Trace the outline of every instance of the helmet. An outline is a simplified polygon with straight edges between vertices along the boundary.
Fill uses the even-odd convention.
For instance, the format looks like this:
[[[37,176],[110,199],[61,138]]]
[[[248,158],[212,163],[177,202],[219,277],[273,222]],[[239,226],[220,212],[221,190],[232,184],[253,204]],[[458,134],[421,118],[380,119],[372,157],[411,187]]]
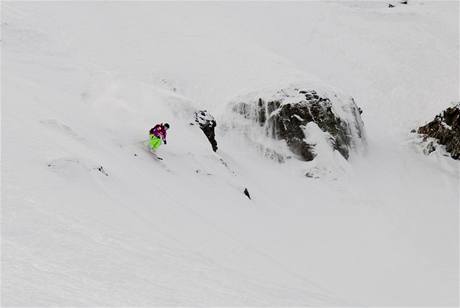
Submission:
[[[163,124],[166,129],[169,129],[170,127],[171,126],[167,123],[165,123]]]

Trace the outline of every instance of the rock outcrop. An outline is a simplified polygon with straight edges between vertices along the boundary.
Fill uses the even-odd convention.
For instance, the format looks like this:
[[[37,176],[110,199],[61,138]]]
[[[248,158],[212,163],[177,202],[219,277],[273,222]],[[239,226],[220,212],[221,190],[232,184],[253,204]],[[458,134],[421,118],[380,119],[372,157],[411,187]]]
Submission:
[[[215,132],[216,122],[214,118],[208,111],[205,110],[195,111],[195,122],[197,123],[208,139],[211,145],[214,152],[216,152],[218,148],[217,146],[217,142],[215,138]]]
[[[418,128],[417,132],[423,136],[424,140],[426,140],[430,137],[436,139],[437,143],[444,145],[447,152],[450,153],[451,157],[455,159],[460,159],[460,103],[455,104],[457,105],[448,108],[436,116],[434,120],[425,125]],[[431,151],[435,150],[434,149],[433,145],[431,145]]]
[[[235,100],[232,104],[231,110],[246,119],[254,121],[259,127],[263,128],[265,135],[277,140],[284,140],[291,152],[295,154],[299,159],[306,161],[312,161],[318,154],[317,144],[322,142],[330,145],[333,150],[337,150],[345,159],[349,158],[351,149],[364,138],[363,123],[360,115],[362,111],[355,103],[352,97],[340,97],[336,94],[329,91],[318,92],[310,88],[304,88],[292,86],[277,91],[252,94]]]

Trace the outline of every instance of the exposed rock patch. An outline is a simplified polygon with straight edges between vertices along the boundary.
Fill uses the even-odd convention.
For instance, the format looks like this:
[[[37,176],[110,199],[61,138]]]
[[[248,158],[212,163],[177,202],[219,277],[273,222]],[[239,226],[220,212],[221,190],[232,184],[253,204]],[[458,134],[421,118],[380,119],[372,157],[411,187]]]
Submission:
[[[218,148],[217,146],[217,142],[215,138],[215,128],[217,124],[214,118],[208,111],[205,110],[195,111],[195,122],[197,123],[208,139],[211,145],[214,152],[216,152]]]
[[[455,159],[460,159],[460,103],[455,104],[457,105],[448,108],[436,116],[434,120],[425,125],[418,128],[417,132],[423,136],[424,140],[426,140],[431,137],[435,139],[439,144],[444,145],[447,152],[450,153],[451,157]],[[434,151],[434,146],[431,142],[430,151],[428,153]]]
[[[270,93],[252,95],[237,99],[230,109],[246,119],[253,121],[264,130],[265,135],[276,140],[284,140],[290,150],[300,159],[306,161],[311,161],[318,155],[316,147],[319,139],[324,139],[333,149],[338,151],[344,158],[348,159],[350,155],[350,150],[357,144],[359,140],[364,138],[363,123],[360,115],[362,111],[355,103],[352,97],[343,98],[334,93],[320,93],[311,89],[292,86]]]

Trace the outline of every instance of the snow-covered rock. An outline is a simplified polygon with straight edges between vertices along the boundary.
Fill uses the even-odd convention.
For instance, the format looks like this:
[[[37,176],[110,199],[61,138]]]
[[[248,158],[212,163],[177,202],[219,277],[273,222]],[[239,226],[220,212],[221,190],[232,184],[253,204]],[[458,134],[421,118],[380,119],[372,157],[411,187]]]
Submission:
[[[211,145],[214,152],[216,152],[218,148],[217,146],[217,142],[215,138],[215,128],[217,124],[216,121],[212,115],[206,110],[199,110],[194,113],[195,118],[195,122],[197,123],[208,139]]]
[[[450,153],[451,157],[455,159],[460,159],[460,103],[458,103],[453,106],[448,108],[436,116],[433,121],[430,122],[425,125],[418,128],[417,132],[423,135],[424,141],[427,141],[426,144],[427,153],[431,153],[436,148],[435,144],[428,139],[434,138],[438,144],[445,146],[446,151]]]
[[[237,114],[248,123],[257,123],[257,125],[245,125],[249,129],[253,129],[272,139],[284,141],[290,151],[299,159],[305,161],[311,161],[325,150],[319,151],[320,143],[332,151],[338,151],[345,159],[349,158],[351,150],[359,147],[364,139],[364,126],[360,115],[361,110],[356,104],[353,98],[344,96],[328,90],[314,90],[309,86],[290,85],[277,90],[265,90],[238,97],[230,103],[231,111]],[[248,136],[255,135],[247,132]],[[279,153],[277,149],[272,150]]]

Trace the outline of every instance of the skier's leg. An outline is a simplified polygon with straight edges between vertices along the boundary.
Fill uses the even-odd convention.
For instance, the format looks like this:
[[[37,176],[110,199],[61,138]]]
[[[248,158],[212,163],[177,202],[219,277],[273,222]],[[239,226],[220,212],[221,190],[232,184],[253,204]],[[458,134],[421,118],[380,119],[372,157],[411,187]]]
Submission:
[[[154,146],[155,142],[153,141],[155,141],[155,137],[154,135],[150,135],[149,146],[150,150],[152,151],[154,150]]]
[[[160,147],[161,143],[161,139],[155,136],[151,136],[149,146],[150,144],[150,149],[153,151],[157,150]]]

